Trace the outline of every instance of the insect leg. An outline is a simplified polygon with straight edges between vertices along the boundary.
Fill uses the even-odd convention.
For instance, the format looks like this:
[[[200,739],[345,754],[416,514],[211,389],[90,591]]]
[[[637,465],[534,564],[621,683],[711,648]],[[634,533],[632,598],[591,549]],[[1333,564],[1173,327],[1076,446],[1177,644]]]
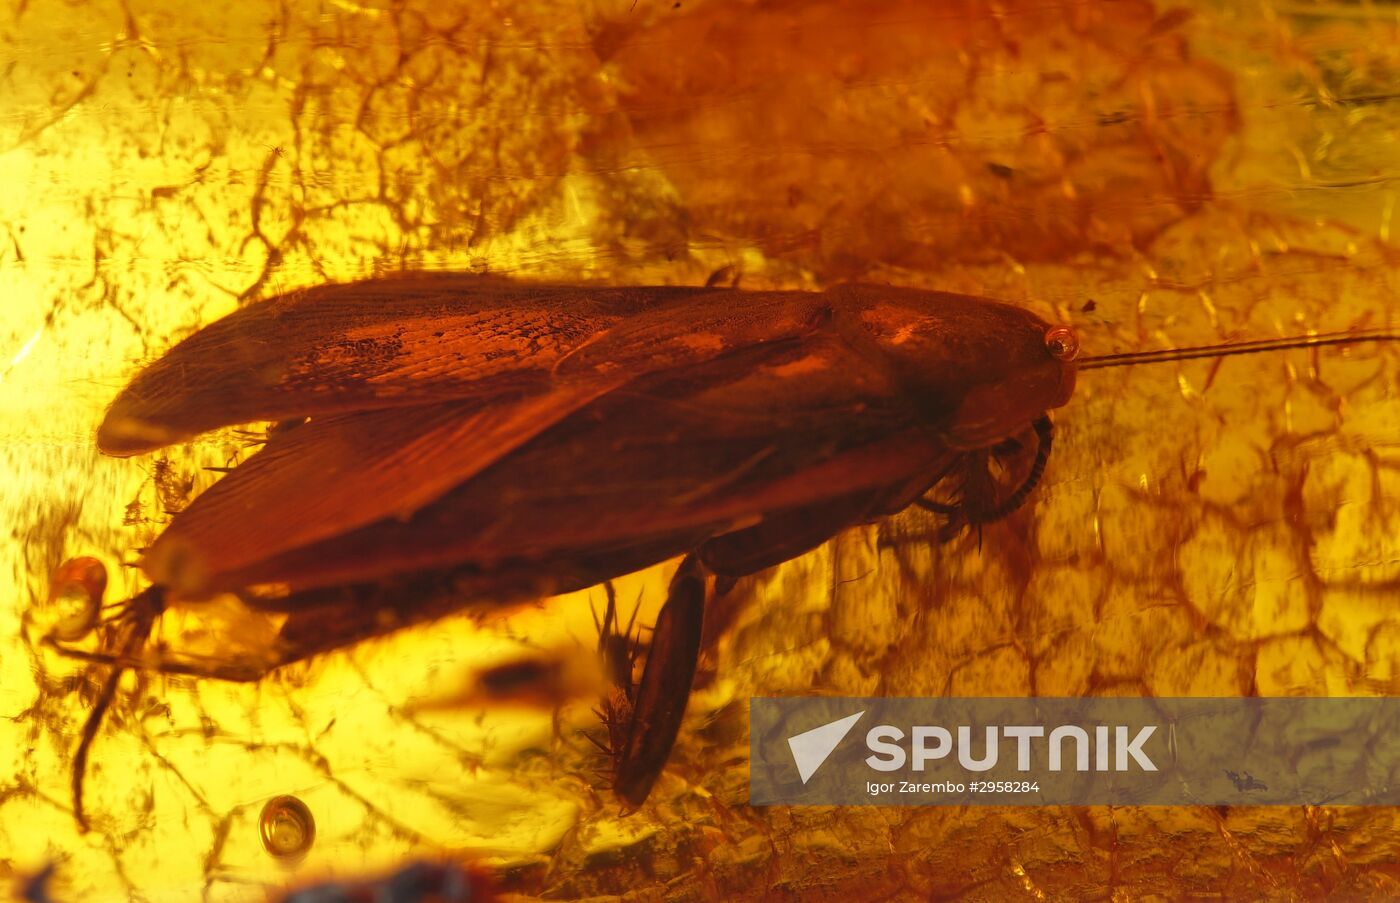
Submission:
[[[915,500],[914,504],[920,508],[942,516],[946,519],[944,523],[940,528],[937,535],[939,542],[944,543],[951,541],[966,527],[973,524],[967,513],[966,505],[951,505],[940,503],[921,497]]]
[[[633,668],[637,655],[638,644],[633,635],[636,615],[640,607],[640,595],[624,629],[617,608],[616,591],[610,579],[604,583],[607,600],[604,616],[600,624],[595,611],[594,618],[599,634],[598,653],[602,661],[606,677],[614,687],[625,688],[630,698]]]
[[[716,575],[715,595],[707,607],[702,648],[710,649],[726,631],[740,612],[739,604],[725,604],[724,598],[737,579],[780,564],[819,546],[846,528],[865,522],[881,509],[883,500],[879,494],[855,494],[825,505],[813,506],[770,514],[758,525],[712,538],[703,544],[698,553],[703,564]]]
[[[226,662],[166,661],[152,664],[137,654],[138,648],[124,654],[95,653],[67,648],[48,637],[43,642],[63,656],[91,664],[126,669],[146,669],[169,675],[177,675],[213,679],[237,683],[252,683],[260,680],[277,667],[290,663],[290,660],[270,660],[232,664]]]
[[[986,510],[973,509],[969,514],[970,522],[977,524],[990,523],[1004,518],[1022,506],[1041,479],[1053,444],[1053,426],[1048,416],[1043,414],[1032,423],[1032,427],[1038,439],[1037,452],[1029,474],[1019,487],[1002,502]]]
[[[121,678],[127,667],[123,662],[130,660],[148,637],[156,619],[163,608],[163,588],[153,585],[134,598],[131,604],[132,618],[121,628],[126,634],[118,639],[119,658],[103,685],[93,709],[84,725],[79,744],[74,755],[72,782],[74,814],[80,830],[85,833],[89,827],[83,805],[83,790],[87,763],[91,749],[106,713],[114,699]]]
[[[913,500],[916,506],[944,517],[946,522],[937,534],[940,541],[946,542],[956,537],[964,527],[979,527],[1003,519],[1024,505],[1042,477],[1053,444],[1053,426],[1048,416],[1043,414],[1030,425],[1037,439],[1036,455],[1028,475],[1016,489],[998,503],[983,497],[993,492],[991,481],[985,470],[988,458],[1020,451],[1020,443],[1011,441],[988,451],[975,453],[966,466],[960,491],[963,497],[957,504],[945,504],[923,497]]]
[[[694,678],[703,632],[707,577],[716,574],[714,595],[721,595],[734,585],[735,579],[781,563],[815,547],[845,527],[862,521],[879,502],[873,494],[858,494],[827,505],[775,513],[757,526],[710,539],[697,552],[685,557],[671,583],[668,597],[655,624],[643,674],[631,700],[631,714],[614,770],[614,792],[634,808],[644,802],[668,758],[682,720]],[[609,709],[610,719],[619,717],[613,709]],[[609,728],[616,726],[607,718]]]
[[[862,492],[828,504],[794,509],[769,515],[759,525],[721,535],[706,542],[698,552],[700,559],[709,570],[721,577],[736,578],[750,575],[785,562],[817,547],[845,528],[864,522],[877,504],[877,497]]]
[[[685,556],[671,583],[667,599],[658,616],[642,677],[636,689],[626,742],[620,751],[614,770],[614,792],[634,809],[643,803],[666,763],[682,722],[697,665],[706,596],[706,570],[695,554]]]

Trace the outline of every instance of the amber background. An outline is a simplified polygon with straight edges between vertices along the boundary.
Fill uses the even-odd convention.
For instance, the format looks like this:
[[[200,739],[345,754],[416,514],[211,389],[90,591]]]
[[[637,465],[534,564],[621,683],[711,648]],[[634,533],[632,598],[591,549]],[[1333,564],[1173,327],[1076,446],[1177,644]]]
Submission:
[[[141,585],[121,564],[243,447],[232,432],[144,460],[101,459],[91,441],[104,406],[144,360],[238,305],[297,286],[407,268],[473,269],[536,278],[695,284],[731,265],[745,287],[814,286],[853,278],[987,293],[1076,325],[1091,352],[1393,323],[1400,276],[1395,217],[1400,155],[1400,10],[1384,3],[1063,3],[665,2],[79,2],[12,0],[0,14],[0,519],[10,530],[0,567],[0,878],[56,862],[56,900],[264,900],[288,884],[441,853],[485,858],[521,893],[555,896],[870,898],[1376,898],[1400,895],[1400,816],[1392,809],[746,809],[746,698],[787,693],[1281,695],[1389,695],[1400,689],[1400,461],[1395,352],[1374,347],[1085,375],[1075,402],[1057,415],[1057,451],[1032,507],[982,537],[937,548],[917,513],[854,534],[746,584],[720,613],[674,763],[643,812],[620,819],[574,729],[590,724],[587,697],[566,709],[559,743],[548,710],[482,709],[464,688],[483,663],[533,650],[585,659],[597,590],[482,624],[465,616],[287,670],[255,687],[132,675],[95,749],[88,799],[95,830],[80,837],[71,815],[67,768],[97,675],[39,648],[49,571],[67,555],[99,554],[110,567],[117,601]],[[220,605],[166,616],[161,639],[193,654],[260,640],[276,627]],[[285,792],[306,800],[319,822],[316,847],[292,867],[262,852],[255,819],[264,801]],[[666,568],[623,582],[621,598],[653,616]]]

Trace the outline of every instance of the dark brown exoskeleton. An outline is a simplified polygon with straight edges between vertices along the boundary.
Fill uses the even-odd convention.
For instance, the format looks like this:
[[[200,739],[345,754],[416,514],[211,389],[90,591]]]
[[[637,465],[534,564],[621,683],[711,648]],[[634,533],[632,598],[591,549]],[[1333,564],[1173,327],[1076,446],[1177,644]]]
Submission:
[[[162,660],[161,670],[236,680],[255,680],[269,669],[483,601],[501,603],[576,590],[683,555],[655,630],[613,777],[618,794],[634,806],[646,798],[675,740],[696,666],[704,602],[737,580],[800,555],[848,527],[881,518],[921,501],[941,480],[959,481],[953,502],[929,502],[956,527],[990,523],[1024,502],[1043,469],[1052,436],[1046,412],[1069,401],[1078,369],[1138,362],[1154,355],[1079,360],[1074,334],[1016,307],[971,296],[876,286],[840,286],[821,293],[535,285],[464,275],[416,275],[317,287],[245,308],[191,336],[141,373],[114,402],[97,436],[101,450],[114,456],[145,453],[219,427],[256,421],[295,422],[175,516],[141,561],[154,586],[138,598],[152,614],[131,623],[144,627],[162,606],[232,591],[252,606],[288,614],[275,648],[215,663]],[[1020,488],[990,498],[976,475],[1012,439],[1037,442],[1036,459]],[[75,808],[81,824],[81,771],[104,701],[86,729],[75,770]],[[140,663],[126,645],[101,660],[118,668]],[[1176,351],[1171,359],[1266,347]]]

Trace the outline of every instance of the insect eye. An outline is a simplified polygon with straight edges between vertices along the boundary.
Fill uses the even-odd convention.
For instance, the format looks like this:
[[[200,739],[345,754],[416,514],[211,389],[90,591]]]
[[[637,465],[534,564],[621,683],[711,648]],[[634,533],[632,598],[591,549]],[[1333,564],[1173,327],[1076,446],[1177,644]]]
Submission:
[[[1067,362],[1072,361],[1078,356],[1080,349],[1079,341],[1071,328],[1064,326],[1056,326],[1047,330],[1045,337],[1046,348],[1052,356],[1061,361]]]

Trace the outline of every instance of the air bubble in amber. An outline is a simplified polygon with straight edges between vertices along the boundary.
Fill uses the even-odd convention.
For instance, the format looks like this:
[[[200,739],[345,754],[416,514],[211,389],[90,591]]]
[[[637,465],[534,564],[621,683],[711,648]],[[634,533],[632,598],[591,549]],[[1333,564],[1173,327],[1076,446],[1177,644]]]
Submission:
[[[51,635],[61,641],[74,641],[82,638],[96,626],[107,584],[106,568],[99,560],[89,557],[77,557],[64,562],[54,574],[43,616]]]
[[[314,818],[308,806],[295,796],[283,795],[269,800],[262,810],[259,820],[260,836],[265,850],[271,855],[280,859],[298,859],[305,855],[314,843],[316,830]]]

